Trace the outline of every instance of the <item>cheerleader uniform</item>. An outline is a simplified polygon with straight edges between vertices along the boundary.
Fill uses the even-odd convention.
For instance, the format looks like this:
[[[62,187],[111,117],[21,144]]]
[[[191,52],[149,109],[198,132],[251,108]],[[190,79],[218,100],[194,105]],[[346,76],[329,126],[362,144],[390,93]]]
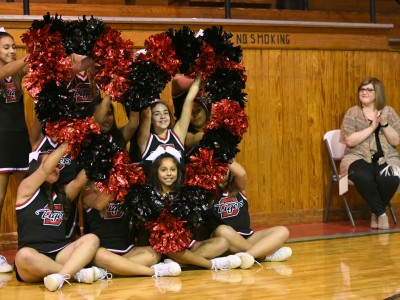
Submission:
[[[53,196],[54,206],[53,211],[40,189],[24,203],[16,205],[16,212],[18,224],[18,249],[28,247],[36,249],[37,251],[45,254],[56,253],[63,249],[67,244],[65,236],[65,217],[63,205],[58,200],[56,195]]]
[[[70,154],[61,158],[58,165],[60,172],[59,182],[64,185],[76,178],[78,172],[77,169],[76,161],[71,159]],[[66,238],[72,241],[76,240],[76,235],[80,235],[80,230],[78,224],[79,215],[78,211],[77,198],[71,202],[70,213],[66,220]],[[34,151],[45,152],[50,152],[54,150],[58,147],[58,142],[53,140],[48,136],[43,136],[39,144]]]
[[[61,158],[58,166],[60,170],[60,176],[59,180],[62,184],[66,184],[76,178],[77,173],[77,169],[76,162],[70,158],[70,155]],[[38,151],[44,153],[48,152],[50,153],[58,147],[58,142],[53,140],[48,136],[43,136],[37,147],[33,150]]]
[[[76,105],[81,112],[84,117],[89,117],[93,116],[95,106],[99,103],[100,99],[100,88],[95,84],[95,88],[91,88],[91,84],[86,71],[82,72],[75,74],[75,75],[67,87],[70,92],[73,93],[73,97]]]
[[[129,220],[122,207],[122,203],[119,201],[109,202],[105,211],[101,211],[91,208],[85,210],[85,233],[92,233],[98,236],[100,242],[100,246],[105,248],[112,252],[119,254],[124,254],[130,251],[134,247],[129,238]]]
[[[147,142],[146,148],[142,156],[142,162],[144,171],[147,177],[150,173],[152,161],[146,160],[151,154],[154,151],[160,146],[164,148],[169,147],[174,148],[180,152],[181,156],[181,160],[180,163],[184,169],[184,159],[185,153],[184,146],[180,140],[175,134],[172,129],[168,129],[166,138],[162,139],[154,134],[150,134],[149,140]]]
[[[0,148],[0,172],[4,173],[16,171],[24,171],[28,170],[28,159],[31,148],[28,132],[25,120],[23,96],[17,87],[13,77],[9,77],[0,82],[0,145],[3,145]]]
[[[231,197],[225,192],[219,200],[214,202],[213,207],[213,220],[211,220],[211,230],[214,231],[217,226],[222,225],[226,225],[230,226],[241,235],[245,237],[248,237],[252,235],[254,231],[250,227],[250,218],[248,210],[248,205],[247,198],[243,195],[238,190],[235,197]]]

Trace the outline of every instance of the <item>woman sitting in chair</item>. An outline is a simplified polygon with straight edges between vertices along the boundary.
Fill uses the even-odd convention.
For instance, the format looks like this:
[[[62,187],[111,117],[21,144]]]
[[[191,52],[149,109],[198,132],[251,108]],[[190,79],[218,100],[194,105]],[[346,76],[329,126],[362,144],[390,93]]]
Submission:
[[[341,141],[347,146],[340,166],[341,174],[349,174],[349,178],[354,184],[357,190],[370,207],[372,212],[371,219],[371,228],[380,229],[389,229],[389,223],[385,210],[399,185],[400,165],[400,159],[396,148],[400,142],[400,118],[392,107],[386,105],[386,100],[384,87],[381,81],[375,78],[366,78],[360,84],[358,90],[358,104],[347,111],[341,126]]]

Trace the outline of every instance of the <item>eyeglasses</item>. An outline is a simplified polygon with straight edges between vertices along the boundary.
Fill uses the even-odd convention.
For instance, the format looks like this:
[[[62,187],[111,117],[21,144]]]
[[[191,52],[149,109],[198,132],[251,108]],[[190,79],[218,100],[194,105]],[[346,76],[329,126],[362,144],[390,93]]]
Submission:
[[[369,94],[373,92],[374,91],[376,90],[369,88],[360,88],[359,91],[359,93],[367,92]]]

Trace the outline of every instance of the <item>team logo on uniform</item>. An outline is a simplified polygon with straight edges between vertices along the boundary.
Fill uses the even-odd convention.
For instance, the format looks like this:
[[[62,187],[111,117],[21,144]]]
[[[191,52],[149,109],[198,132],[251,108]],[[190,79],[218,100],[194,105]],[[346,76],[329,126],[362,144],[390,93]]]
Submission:
[[[121,204],[119,203],[109,203],[107,209],[107,210],[104,215],[104,219],[114,219],[123,218],[121,217],[125,214],[124,213],[121,208]]]
[[[54,208],[53,211],[47,203],[46,206],[42,209],[38,209],[35,213],[35,215],[41,215],[41,219],[43,220],[43,225],[52,226],[60,226],[64,217],[63,205],[61,204],[54,204]]]
[[[236,197],[226,197],[221,199],[218,203],[218,204],[213,205],[222,219],[232,217],[234,217],[238,215],[240,211],[240,208],[244,206],[244,202],[243,200],[237,201]]]
[[[16,87],[12,79],[12,77],[8,77],[7,79],[6,77],[4,84],[5,82],[6,98],[6,103],[10,103],[19,102],[17,101],[16,92]]]

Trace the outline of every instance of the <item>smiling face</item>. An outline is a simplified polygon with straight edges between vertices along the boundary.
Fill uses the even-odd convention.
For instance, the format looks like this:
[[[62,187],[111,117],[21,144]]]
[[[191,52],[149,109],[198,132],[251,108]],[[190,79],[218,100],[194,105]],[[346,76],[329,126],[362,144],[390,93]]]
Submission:
[[[11,37],[7,36],[4,36],[0,37],[0,65],[5,65],[11,62],[16,60],[16,46],[14,41]]]
[[[166,130],[170,124],[170,116],[168,108],[162,103],[158,103],[151,109],[152,115],[152,119],[151,119],[153,127],[154,128],[156,132]]]
[[[174,192],[172,187],[176,180],[177,180],[178,172],[178,167],[175,162],[173,158],[169,157],[164,157],[166,158],[163,158],[160,165],[157,170],[157,175],[161,185],[162,191],[161,191],[164,196],[166,192],[167,193],[170,192]]]
[[[114,114],[110,106],[103,121],[100,125],[101,130],[105,132],[109,132],[113,126],[114,122]]]
[[[359,88],[359,98],[361,103],[363,107],[375,106],[375,99],[376,97],[374,85],[371,82],[370,84],[364,85]]]
[[[207,123],[207,115],[205,110],[203,106],[197,102],[195,101],[194,103],[193,101],[192,112],[190,123],[196,130],[200,131],[204,128]]]

